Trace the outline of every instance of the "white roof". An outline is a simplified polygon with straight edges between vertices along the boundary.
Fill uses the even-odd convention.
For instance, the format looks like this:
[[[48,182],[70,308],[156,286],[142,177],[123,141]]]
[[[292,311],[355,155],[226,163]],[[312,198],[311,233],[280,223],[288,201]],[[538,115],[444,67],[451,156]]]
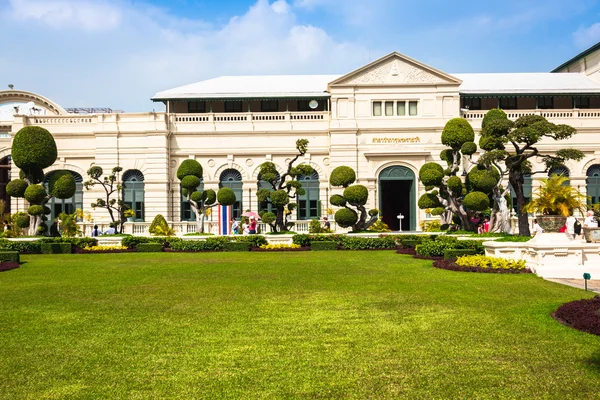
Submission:
[[[154,100],[169,99],[212,98],[254,98],[277,97],[311,97],[329,95],[327,91],[328,83],[340,77],[340,75],[273,75],[269,76],[224,76],[171,89],[157,93],[153,98]]]
[[[506,93],[525,94],[529,93],[534,94],[538,93],[542,94],[579,93],[600,93],[600,84],[595,82],[582,74],[576,73],[475,73],[471,74],[451,74],[464,82],[459,87],[460,94],[501,94]]]

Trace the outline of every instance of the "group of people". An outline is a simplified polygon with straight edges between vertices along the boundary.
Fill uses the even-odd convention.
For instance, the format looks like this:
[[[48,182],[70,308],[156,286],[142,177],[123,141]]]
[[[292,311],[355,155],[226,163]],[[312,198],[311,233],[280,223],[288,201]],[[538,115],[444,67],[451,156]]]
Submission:
[[[254,216],[250,216],[248,219],[244,218],[241,222],[239,221],[231,220],[232,225],[231,228],[231,233],[235,235],[243,234],[244,235],[257,234],[257,221]]]
[[[587,211],[587,212],[582,225],[580,221],[572,214],[567,218],[565,224],[561,227],[560,232],[565,234],[571,239],[575,239],[581,236],[583,239],[583,234],[582,227],[591,228],[598,228],[598,222],[594,216],[593,211]],[[533,230],[532,234],[534,237],[544,232],[544,230],[539,224],[537,219],[533,219]]]
[[[94,225],[91,235],[93,237],[97,237],[103,235],[107,235],[114,234],[117,232],[116,231],[113,224],[110,224],[108,229],[105,231],[104,232],[99,229],[98,226],[99,225]]]
[[[470,219],[472,223],[477,226],[477,233],[479,234],[488,233],[490,229],[490,220],[488,216],[483,217],[483,216],[479,214]]]

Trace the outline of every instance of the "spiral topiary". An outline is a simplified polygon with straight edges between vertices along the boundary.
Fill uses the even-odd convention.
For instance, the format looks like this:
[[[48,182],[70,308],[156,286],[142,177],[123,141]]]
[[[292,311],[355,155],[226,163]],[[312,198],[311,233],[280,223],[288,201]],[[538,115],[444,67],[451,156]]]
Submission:
[[[482,192],[476,191],[467,194],[464,198],[464,205],[468,210],[477,211],[484,211],[490,207],[490,201],[488,195]]]
[[[460,178],[456,176],[451,176],[448,180],[446,184],[447,186],[452,192],[460,194],[461,193],[463,188],[463,184],[461,178]]]
[[[199,179],[203,179],[203,169],[201,165],[198,161],[191,159],[187,159],[182,162],[178,168],[177,173],[177,178],[182,181],[184,177],[189,176],[194,176]]]
[[[345,198],[343,196],[335,194],[336,195],[332,195],[330,199],[330,203],[334,206],[339,207],[344,207],[346,204],[347,203]]]
[[[350,185],[355,182],[356,178],[356,174],[354,170],[347,166],[339,166],[332,171],[330,175],[330,184],[333,186],[341,186],[346,187]]]
[[[44,214],[44,207],[40,205],[30,205],[28,209],[28,214],[35,216]]]
[[[38,204],[42,202],[47,195],[47,194],[43,186],[38,184],[33,185],[29,185],[26,189],[24,193],[24,197],[29,203],[34,204]]]
[[[216,195],[217,200],[220,205],[229,206],[229,205],[233,205],[236,201],[236,196],[232,189],[228,188],[221,188]]]
[[[469,171],[467,177],[469,185],[472,190],[481,192],[489,194],[492,190],[498,183],[500,179],[500,175],[498,171],[494,168],[490,171],[486,168],[482,166],[478,165]]]
[[[418,203],[418,207],[421,209],[434,208],[439,206],[440,202],[438,197],[430,193],[425,193],[419,198]]]
[[[442,182],[444,175],[444,170],[438,163],[430,162],[425,164],[420,168],[419,173],[419,178],[424,186],[439,186]]]
[[[11,152],[12,160],[17,167],[28,173],[32,171],[49,167],[56,161],[57,155],[57,149],[55,141],[53,137],[48,130],[37,126],[29,126],[21,129],[17,132],[13,140]]]
[[[367,201],[368,197],[368,190],[365,186],[361,185],[353,185],[346,188],[343,193],[343,197],[347,200],[346,201],[352,204],[365,205]]]
[[[28,184],[25,180],[21,179],[17,179],[10,181],[6,186],[6,191],[9,196],[14,197],[24,197],[25,190],[27,189],[28,185]]]
[[[475,138],[474,130],[468,121],[463,118],[454,118],[447,122],[442,132],[441,139],[443,144],[450,147],[455,150],[460,150],[463,144],[469,142],[473,142]]]
[[[340,226],[344,228],[350,227],[356,224],[358,220],[358,214],[353,210],[344,208],[337,211],[334,216],[335,222]]]
[[[191,190],[193,190],[199,186],[201,182],[200,178],[194,175],[185,175],[181,180],[181,186],[186,189]]]

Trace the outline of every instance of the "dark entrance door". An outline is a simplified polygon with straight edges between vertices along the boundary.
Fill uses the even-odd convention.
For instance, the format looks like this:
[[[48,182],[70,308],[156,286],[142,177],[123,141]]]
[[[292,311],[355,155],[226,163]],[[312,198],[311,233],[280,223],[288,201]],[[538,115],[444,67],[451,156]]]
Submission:
[[[415,193],[415,178],[414,174],[410,169],[400,166],[394,166],[384,169],[379,176],[379,206],[383,220],[393,231],[398,231],[400,227],[400,221],[397,216],[401,214],[404,218],[402,220],[402,231],[412,231],[416,230]]]

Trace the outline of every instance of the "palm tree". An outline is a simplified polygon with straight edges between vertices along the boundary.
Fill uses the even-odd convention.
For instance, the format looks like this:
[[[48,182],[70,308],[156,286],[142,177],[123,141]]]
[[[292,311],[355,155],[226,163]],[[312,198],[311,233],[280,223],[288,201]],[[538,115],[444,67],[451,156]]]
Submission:
[[[563,175],[552,174],[549,178],[540,180],[542,184],[535,192],[535,197],[522,210],[528,213],[534,212],[544,215],[555,215],[567,217],[571,214],[573,210],[579,210],[582,214],[585,213],[586,207],[587,197],[577,189],[568,185],[563,184],[570,179]]]

